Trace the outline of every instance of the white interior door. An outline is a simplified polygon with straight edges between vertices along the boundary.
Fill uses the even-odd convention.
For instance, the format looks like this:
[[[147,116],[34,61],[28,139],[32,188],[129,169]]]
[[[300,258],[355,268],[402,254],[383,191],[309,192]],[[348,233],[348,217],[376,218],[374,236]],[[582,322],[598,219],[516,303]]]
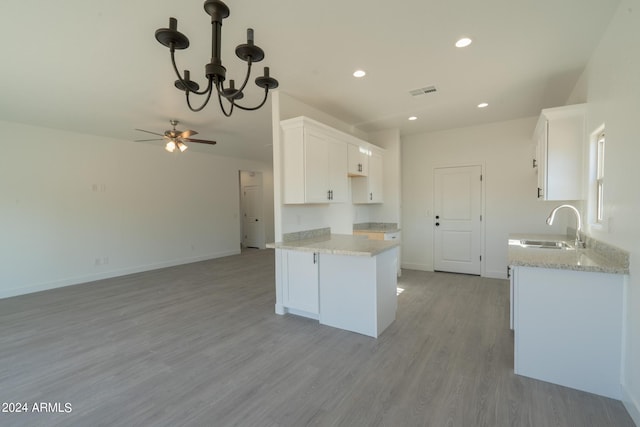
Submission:
[[[474,166],[435,168],[434,174],[434,270],[443,271],[479,275],[481,274],[481,165]]]
[[[262,229],[262,215],[261,211],[262,201],[262,188],[258,185],[245,185],[243,188],[243,229],[244,233],[243,240],[244,247],[262,248],[262,243],[261,238],[263,234]]]

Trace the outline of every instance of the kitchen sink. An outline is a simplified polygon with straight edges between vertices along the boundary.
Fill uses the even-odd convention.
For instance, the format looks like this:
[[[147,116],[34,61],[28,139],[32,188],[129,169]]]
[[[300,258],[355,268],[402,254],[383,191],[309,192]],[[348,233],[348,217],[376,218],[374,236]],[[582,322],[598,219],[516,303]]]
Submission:
[[[571,250],[575,248],[563,241],[556,241],[534,240],[530,240],[526,239],[519,241],[519,245],[526,248],[558,249]]]

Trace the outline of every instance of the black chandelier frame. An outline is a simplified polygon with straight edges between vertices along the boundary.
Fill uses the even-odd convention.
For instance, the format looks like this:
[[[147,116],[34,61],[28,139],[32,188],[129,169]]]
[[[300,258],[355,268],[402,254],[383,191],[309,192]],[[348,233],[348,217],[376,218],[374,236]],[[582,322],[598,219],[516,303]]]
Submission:
[[[250,78],[252,65],[263,60],[265,56],[264,51],[254,43],[253,29],[247,28],[247,42],[236,47],[236,56],[247,63],[247,71],[241,86],[236,89],[234,80],[230,79],[228,87],[224,86],[226,75],[226,68],[222,65],[221,52],[221,37],[222,21],[229,16],[230,12],[226,4],[220,0],[205,0],[203,9],[211,16],[212,34],[211,61],[205,66],[205,75],[208,81],[206,89],[200,91],[200,84],[190,79],[190,70],[184,70],[184,76],[179,72],[175,58],[175,50],[182,50],[189,47],[189,38],[177,30],[177,18],[169,17],[169,28],[161,28],[155,31],[156,41],[169,48],[172,65],[178,79],[174,83],[175,87],[185,92],[186,101],[190,110],[196,112],[201,111],[208,103],[215,88],[221,110],[226,117],[230,117],[235,107],[248,111],[257,110],[263,106],[267,99],[269,90],[277,88],[279,84],[277,80],[270,76],[269,67],[264,67],[263,75],[255,78],[255,84],[264,90],[264,98],[256,107],[249,107],[238,104],[237,101],[244,97],[244,90]],[[190,98],[190,94],[206,96],[204,102],[198,107],[193,108]],[[230,106],[228,112],[222,99],[227,100]]]

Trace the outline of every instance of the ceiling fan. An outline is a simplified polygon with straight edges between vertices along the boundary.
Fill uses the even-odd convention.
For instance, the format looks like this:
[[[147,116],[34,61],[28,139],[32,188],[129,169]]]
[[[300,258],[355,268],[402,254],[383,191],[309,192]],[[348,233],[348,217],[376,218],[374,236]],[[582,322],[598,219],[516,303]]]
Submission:
[[[188,148],[185,142],[191,142],[215,145],[217,141],[190,138],[194,135],[198,134],[198,132],[192,130],[180,131],[175,129],[179,122],[178,120],[170,120],[170,123],[174,129],[165,131],[163,134],[141,129],[135,129],[135,130],[148,133],[162,137],[162,138],[135,140],[135,142],[157,141],[162,140],[167,140],[165,147],[166,151],[173,152],[178,148],[182,153]]]

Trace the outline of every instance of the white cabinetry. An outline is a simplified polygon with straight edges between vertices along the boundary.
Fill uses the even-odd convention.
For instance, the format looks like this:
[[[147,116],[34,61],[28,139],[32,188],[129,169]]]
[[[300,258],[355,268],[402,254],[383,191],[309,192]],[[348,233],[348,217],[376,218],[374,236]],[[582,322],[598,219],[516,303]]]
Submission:
[[[383,203],[383,157],[380,151],[373,149],[369,158],[369,168],[367,177],[352,177],[352,200],[355,204],[378,203]]]
[[[346,202],[348,189],[347,162],[348,158],[346,143],[338,139],[324,128],[306,118],[301,117],[282,122],[283,142],[283,200],[285,204]]]
[[[289,309],[308,317],[317,318],[319,311],[319,254],[314,252],[287,250],[279,250],[279,260],[281,268],[282,288],[282,304]]]
[[[320,323],[374,337],[378,337],[395,319],[397,304],[397,283],[398,247],[393,247],[371,256],[312,252],[307,250],[284,249],[276,248],[276,314],[290,313],[318,320]]]
[[[368,165],[369,167],[368,153],[370,152],[369,148],[364,146],[352,144],[348,144],[348,175],[353,177],[356,176],[368,176]]]
[[[585,104],[573,105],[542,110],[535,132],[536,148],[536,156],[534,163],[537,169],[538,179],[537,197],[543,200],[579,200],[583,198],[581,184],[582,156],[584,141],[584,130]]]
[[[615,274],[518,266],[511,268],[512,290],[512,309],[514,336],[514,373],[521,375],[617,399],[621,398],[620,391],[623,297],[624,275]]]
[[[395,320],[397,305],[397,247],[371,257],[327,254],[322,254],[322,262],[320,268],[321,281],[320,286],[320,303],[321,309],[319,319],[320,323],[377,338]]]

